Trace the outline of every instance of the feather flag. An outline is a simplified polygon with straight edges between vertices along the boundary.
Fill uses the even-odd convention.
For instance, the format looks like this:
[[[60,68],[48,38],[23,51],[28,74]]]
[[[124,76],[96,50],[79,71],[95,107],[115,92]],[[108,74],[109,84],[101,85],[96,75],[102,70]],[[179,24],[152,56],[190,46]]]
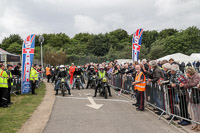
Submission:
[[[139,55],[141,46],[143,31],[143,29],[139,29],[134,33],[133,37],[133,41],[132,44],[133,42],[132,46],[133,44],[132,49],[132,57],[133,61],[138,61],[139,57]]]
[[[33,35],[30,35],[24,40],[22,48],[22,92],[21,90],[22,94],[24,94],[29,93],[31,90],[30,79],[29,81],[30,76],[30,72],[34,56],[35,40],[35,34],[31,34]]]

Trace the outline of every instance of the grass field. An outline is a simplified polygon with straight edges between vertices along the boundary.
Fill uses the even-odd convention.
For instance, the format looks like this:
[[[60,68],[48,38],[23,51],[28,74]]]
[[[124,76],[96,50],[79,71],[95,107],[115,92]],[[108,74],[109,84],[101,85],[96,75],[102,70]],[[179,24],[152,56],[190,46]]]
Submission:
[[[41,102],[45,94],[45,84],[41,84],[40,88],[36,89],[36,93],[39,95],[33,95],[29,94],[21,95],[21,94],[17,96],[12,95],[11,100],[13,103],[10,108],[0,108],[0,133],[14,133],[18,131],[21,127],[28,119],[37,107]]]

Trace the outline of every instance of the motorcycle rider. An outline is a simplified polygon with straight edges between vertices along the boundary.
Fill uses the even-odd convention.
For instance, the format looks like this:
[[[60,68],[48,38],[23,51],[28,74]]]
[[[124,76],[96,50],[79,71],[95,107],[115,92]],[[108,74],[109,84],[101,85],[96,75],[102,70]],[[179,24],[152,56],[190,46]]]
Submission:
[[[67,78],[67,73],[64,68],[64,65],[60,65],[60,69],[57,74],[57,76],[58,80],[55,87],[56,93],[55,95],[58,95],[58,91],[59,85],[61,81],[61,78],[65,78],[65,84],[68,91],[68,94],[71,95],[70,90],[70,88],[67,82],[66,76]]]
[[[95,89],[95,92],[94,97],[96,97],[97,91],[100,86],[101,86],[100,82],[104,77],[108,77],[106,71],[105,71],[103,66],[101,65],[99,68],[99,70],[97,74],[97,85]],[[110,87],[108,84],[108,88],[109,96],[112,97],[110,89]]]
[[[76,78],[79,74],[80,78],[80,83],[83,90],[84,88],[81,80],[82,78],[81,79],[82,75],[82,69],[81,71],[80,66],[77,66],[79,67],[75,68],[74,74],[72,75],[74,75],[74,79],[72,89],[74,89],[75,83],[77,78]]]
[[[88,89],[88,87],[91,82],[91,77],[94,75],[96,75],[96,72],[94,70],[94,66],[90,66],[90,70],[88,72],[88,80],[86,89]]]

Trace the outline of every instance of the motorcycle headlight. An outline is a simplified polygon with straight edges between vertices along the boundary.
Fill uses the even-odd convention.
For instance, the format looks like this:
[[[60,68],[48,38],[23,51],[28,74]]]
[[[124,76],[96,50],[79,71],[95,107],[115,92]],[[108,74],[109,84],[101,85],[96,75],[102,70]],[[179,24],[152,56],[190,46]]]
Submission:
[[[61,82],[65,82],[65,79],[63,78],[62,77]]]
[[[107,78],[103,78],[103,82],[107,82]]]
[[[79,74],[77,77],[78,78],[80,78]]]

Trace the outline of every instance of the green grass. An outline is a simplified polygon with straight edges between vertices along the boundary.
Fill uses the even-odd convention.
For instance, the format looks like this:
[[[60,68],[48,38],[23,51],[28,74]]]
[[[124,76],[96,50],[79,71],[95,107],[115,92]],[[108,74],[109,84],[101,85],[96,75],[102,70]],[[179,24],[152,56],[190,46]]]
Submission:
[[[0,108],[0,133],[15,133],[20,129],[23,124],[24,123],[29,119],[31,115],[41,102],[45,94],[45,84],[41,84],[40,88],[36,89],[36,93],[39,95],[33,95],[29,94],[21,95],[21,94],[17,96],[12,95],[11,100],[13,103],[10,108]]]

